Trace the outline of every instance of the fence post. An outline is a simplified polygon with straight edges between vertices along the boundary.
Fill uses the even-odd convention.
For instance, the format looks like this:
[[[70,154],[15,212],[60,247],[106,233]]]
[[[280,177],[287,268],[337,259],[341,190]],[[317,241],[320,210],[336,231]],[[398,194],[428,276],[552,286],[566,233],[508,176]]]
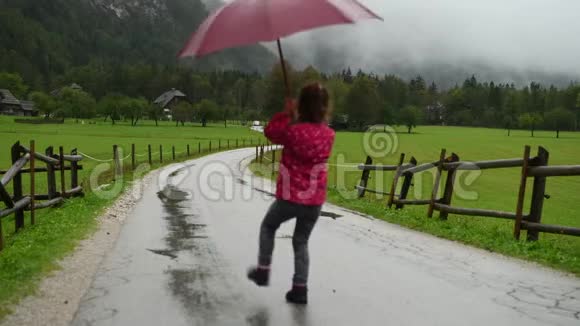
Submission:
[[[152,153],[151,146],[152,145],[148,144],[148,161],[150,166],[152,166]]]
[[[190,146],[191,145],[187,144],[187,155],[189,158],[190,154]]]
[[[16,202],[23,198],[22,181],[21,171],[18,171],[15,175],[13,179],[13,186],[14,196],[13,200]],[[21,147],[20,142],[16,142],[12,147],[11,151],[12,161],[13,164],[17,162],[21,157]],[[15,212],[15,230],[17,231],[24,226],[24,214],[23,210],[19,210]]]
[[[260,148],[260,163],[263,163],[264,155],[264,148],[263,144]]]
[[[456,167],[447,171],[447,176],[444,188],[444,193],[442,198],[441,203],[446,205],[450,205],[452,200],[454,188],[454,184],[457,172]],[[448,220],[448,212],[444,211],[440,211],[439,216],[440,220]],[[452,155],[448,162],[459,162],[460,160],[458,156],[453,152]]]
[[[201,154],[201,142],[198,142],[198,154]]]
[[[73,189],[79,186],[78,179],[78,162],[73,160],[72,162],[71,160],[71,189]],[[71,151],[71,155],[77,155],[78,153],[77,149],[76,148],[72,150]]]
[[[230,141],[228,138],[227,143],[227,149],[230,149]]]
[[[47,180],[48,200],[53,199],[57,197],[56,182],[56,178],[54,165],[50,163],[47,163]],[[49,146],[45,151],[46,156],[54,158],[54,150],[52,146]]]
[[[135,144],[132,144],[131,147],[131,156],[132,162],[131,160],[132,166],[132,170],[135,170],[136,166]]]
[[[208,149],[209,153],[211,153],[212,149],[211,143],[211,139],[209,142],[209,151]]]
[[[65,165],[66,163],[64,159],[64,150],[63,146],[59,146],[59,159],[60,165],[61,185],[61,197],[65,198],[67,197],[66,192],[65,170]]]
[[[273,172],[275,171],[276,155],[276,151],[274,150],[270,151],[272,152],[272,168]]]
[[[360,182],[359,183],[358,194],[358,198],[360,198],[364,197],[370,173],[370,170],[366,169],[367,164],[368,165],[372,165],[373,159],[369,156],[368,155],[365,162],[365,166],[362,173]]]
[[[434,210],[434,206],[437,200],[437,196],[439,192],[439,189],[442,172],[443,164],[445,160],[446,150],[447,149],[442,149],[441,152],[440,157],[437,168],[437,173],[435,177],[432,194],[431,193],[431,198],[428,210],[428,216],[430,219],[433,215]]]
[[[541,223],[542,212],[545,193],[546,182],[547,178],[544,176],[535,176],[534,178],[532,194],[532,200],[528,222]],[[547,166],[549,158],[549,153],[544,147],[539,147],[538,152],[537,160],[533,166]],[[527,241],[537,241],[539,232],[537,231],[527,231]]]
[[[175,161],[176,160],[175,147],[173,144],[172,149],[172,161]]]
[[[31,139],[30,144],[30,199],[31,197],[30,206],[30,221],[31,225],[35,225],[35,141]]]
[[[530,155],[530,146],[525,146],[524,151],[523,162],[521,172],[520,185],[516,210],[516,215],[514,227],[514,237],[516,240],[520,240],[521,232],[521,224],[523,217],[523,211],[524,207],[525,195],[527,180],[527,172],[529,163]]]
[[[115,170],[115,179],[116,179],[122,175],[121,160],[120,155],[119,157],[118,145],[113,145],[113,158]]]
[[[221,150],[221,139],[218,139],[218,151]]]
[[[258,162],[259,156],[259,148],[257,145],[255,149],[256,149],[256,162]]]
[[[163,147],[161,144],[159,147],[160,158],[160,162],[162,165],[163,161]]]
[[[404,175],[403,183],[401,188],[401,192],[399,198],[401,200],[403,200],[407,198],[411,185],[412,185],[413,175],[412,173],[408,173]],[[418,162],[417,161],[413,156],[409,161],[412,166],[416,166]],[[402,209],[405,205],[403,204],[398,203],[397,205],[396,203],[396,209]]]
[[[389,194],[388,205],[389,208],[391,208],[393,204],[394,199],[396,195],[396,192],[399,178],[400,178],[402,170],[402,166],[404,162],[405,157],[405,153],[401,153],[399,162],[398,163],[397,169],[393,178],[393,180]]]

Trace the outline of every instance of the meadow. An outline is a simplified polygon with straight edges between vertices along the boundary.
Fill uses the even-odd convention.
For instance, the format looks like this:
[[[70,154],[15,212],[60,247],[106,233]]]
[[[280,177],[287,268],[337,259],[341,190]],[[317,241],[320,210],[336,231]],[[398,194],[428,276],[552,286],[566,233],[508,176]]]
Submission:
[[[439,221],[437,211],[432,219],[427,219],[427,206],[406,206],[402,211],[386,210],[386,196],[367,193],[364,199],[356,199],[354,188],[360,180],[361,172],[351,166],[364,162],[370,145],[362,133],[338,132],[330,163],[329,176],[329,201],[365,212],[389,221],[490,250],[528,259],[580,275],[580,238],[549,234],[540,234],[540,241],[536,243],[516,242],[513,238],[513,221],[452,215],[447,222]],[[398,149],[383,156],[377,146],[371,146],[375,163],[396,164],[401,153],[405,153],[408,160],[412,155],[421,163],[437,161],[442,148],[447,149],[448,155],[454,152],[464,161],[472,161],[522,157],[525,145],[532,145],[532,156],[536,153],[538,146],[544,146],[550,153],[550,164],[580,164],[580,133],[562,133],[557,140],[554,132],[539,131],[533,139],[528,131],[513,131],[508,138],[506,130],[479,128],[420,126],[415,133],[407,134],[402,127],[396,134],[388,136],[397,141]],[[515,212],[521,168],[474,171],[459,174],[455,184],[459,194],[454,194],[453,206],[493,209]],[[580,227],[580,177],[548,177],[546,193],[551,197],[545,200],[542,223]],[[417,175],[410,191],[410,198],[427,199],[431,196],[434,169]],[[371,172],[368,188],[389,192],[393,174],[389,172]],[[528,187],[525,212],[529,209],[532,181],[530,177]]]
[[[98,197],[87,185],[90,173],[96,166],[112,158],[112,148],[116,143],[122,150],[122,158],[130,154],[131,144],[135,144],[138,157],[138,164],[147,162],[147,146],[152,144],[153,160],[153,169],[172,162],[172,146],[176,147],[176,162],[207,154],[211,140],[213,153],[218,150],[218,145],[221,140],[221,150],[226,150],[228,139],[232,148],[237,141],[241,147],[244,139],[246,146],[265,140],[262,135],[252,131],[247,127],[236,125],[211,124],[204,128],[197,124],[176,127],[174,123],[160,122],[158,127],[153,121],[143,121],[134,127],[122,122],[114,126],[101,120],[87,120],[84,124],[69,120],[61,125],[41,125],[15,124],[13,117],[0,116],[0,169],[5,170],[11,166],[10,147],[17,141],[28,148],[29,140],[35,140],[37,151],[42,151],[49,146],[54,146],[57,153],[59,146],[63,146],[66,154],[74,148],[98,160],[86,158],[81,162],[83,169],[78,177],[85,188],[85,198],[68,199],[59,209],[45,209],[36,212],[36,225],[30,226],[28,218],[30,214],[25,213],[25,228],[15,234],[13,216],[1,219],[5,243],[5,248],[0,254],[0,321],[9,311],[9,306],[24,296],[33,292],[43,276],[57,268],[56,262],[74,249],[78,241],[88,236],[96,226],[96,217],[115,199]],[[46,178],[44,174],[37,174],[37,194],[46,190]],[[112,168],[110,173],[106,173],[98,181],[103,184],[110,183],[112,175]],[[159,163],[159,145],[163,145],[164,164]],[[26,195],[29,181],[28,175],[23,175]],[[124,161],[124,169],[130,168],[131,161],[128,159]],[[125,181],[131,181],[132,173],[125,173]],[[186,146],[190,144],[191,156],[187,157]],[[68,172],[65,181],[70,182]],[[4,204],[0,202],[0,209],[4,208]],[[60,189],[59,180],[56,189]],[[11,192],[11,183],[7,188]],[[198,152],[201,145],[202,154]]]
[[[399,225],[502,254],[525,259],[575,274],[580,276],[580,237],[575,237],[541,233],[538,242],[516,241],[513,237],[514,221],[481,217],[450,215],[447,221],[440,221],[436,211],[433,218],[427,218],[427,206],[406,206],[403,210],[386,209],[388,196],[367,192],[364,198],[357,198],[355,187],[360,182],[361,172],[357,166],[365,161],[369,153],[373,158],[373,164],[396,165],[401,153],[405,153],[407,162],[413,155],[420,164],[437,161],[442,148],[447,149],[447,156],[454,152],[464,161],[472,161],[515,158],[523,157],[524,145],[531,145],[533,157],[539,145],[550,151],[550,164],[580,164],[580,133],[562,133],[557,140],[554,132],[536,131],[534,139],[528,131],[515,130],[508,138],[507,131],[496,129],[428,126],[421,126],[409,135],[404,128],[396,128],[395,133],[383,134],[388,141],[373,143],[364,133],[348,132],[337,132],[333,154],[329,160],[328,201]],[[480,208],[515,212],[521,168],[508,168],[491,170],[460,172],[456,179],[452,206]],[[546,192],[550,198],[545,200],[542,223],[580,227],[580,177],[548,177]],[[408,198],[421,199],[430,199],[436,168],[415,175]],[[394,172],[380,172],[372,171],[367,188],[389,193]],[[265,164],[256,164],[252,166],[254,172],[265,177],[273,177],[271,163]],[[525,212],[529,210],[532,182],[531,177],[528,181]]]

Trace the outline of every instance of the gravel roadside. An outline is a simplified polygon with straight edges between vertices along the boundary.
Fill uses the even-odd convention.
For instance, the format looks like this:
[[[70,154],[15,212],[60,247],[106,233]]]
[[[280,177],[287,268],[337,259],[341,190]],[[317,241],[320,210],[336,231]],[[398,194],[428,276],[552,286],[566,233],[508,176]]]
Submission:
[[[103,214],[98,217],[98,230],[88,238],[81,241],[73,253],[59,262],[60,269],[45,278],[40,284],[36,294],[23,299],[19,304],[11,308],[13,312],[0,324],[4,326],[11,325],[29,325],[33,326],[48,325],[54,326],[67,325],[71,322],[76,312],[82,297],[90,286],[94,276],[102,260],[115,244],[125,219],[139,199],[138,194],[153,183],[159,174],[160,170],[155,170],[133,184],[119,197],[111,207],[107,208]]]

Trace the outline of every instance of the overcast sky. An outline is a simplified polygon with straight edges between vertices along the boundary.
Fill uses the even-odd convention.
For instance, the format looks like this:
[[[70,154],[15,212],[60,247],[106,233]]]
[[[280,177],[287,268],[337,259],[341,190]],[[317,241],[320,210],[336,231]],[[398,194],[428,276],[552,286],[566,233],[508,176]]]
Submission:
[[[285,39],[284,43],[291,61],[306,64],[322,65],[331,61],[331,68],[348,66],[381,72],[386,72],[414,67],[419,71],[432,68],[434,63],[458,66],[467,71],[480,64],[473,72],[496,70],[484,77],[495,78],[504,71],[510,71],[505,79],[532,79],[543,73],[555,73],[578,80],[580,75],[580,0],[359,0],[384,18],[384,22],[368,21],[352,26],[338,26],[302,33]],[[536,74],[530,78],[526,76],[531,70]]]
[[[361,0],[366,5],[384,18],[384,22],[368,21],[355,26],[333,27],[318,31],[303,33],[286,40],[291,45],[299,45],[304,50],[309,48],[312,40],[323,39],[326,45],[334,49],[349,49],[346,54],[348,61],[359,63],[367,68],[394,64],[433,62],[469,64],[474,62],[519,69],[530,69],[580,75],[580,0]],[[307,56],[309,51],[301,51]]]

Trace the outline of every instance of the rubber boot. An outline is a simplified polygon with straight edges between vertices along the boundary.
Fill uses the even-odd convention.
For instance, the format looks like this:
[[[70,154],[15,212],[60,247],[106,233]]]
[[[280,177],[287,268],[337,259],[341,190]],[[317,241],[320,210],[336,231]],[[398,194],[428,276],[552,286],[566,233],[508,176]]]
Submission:
[[[249,269],[247,276],[249,280],[253,281],[256,285],[261,286],[268,286],[269,284],[269,278],[270,270],[265,268],[254,267]]]
[[[293,286],[293,287],[288,293],[287,291],[286,298],[287,302],[297,304],[307,304],[307,287],[305,286]]]

